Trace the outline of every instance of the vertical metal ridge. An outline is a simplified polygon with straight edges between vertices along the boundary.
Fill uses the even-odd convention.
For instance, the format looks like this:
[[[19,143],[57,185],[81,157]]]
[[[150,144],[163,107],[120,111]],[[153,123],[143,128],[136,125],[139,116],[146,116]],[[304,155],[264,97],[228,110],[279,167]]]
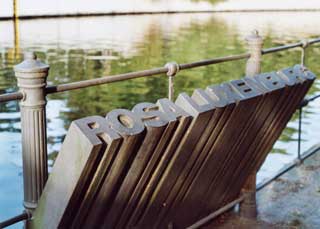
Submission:
[[[136,210],[140,199],[148,185],[148,183],[158,164],[166,149],[166,144],[171,141],[170,137],[172,137],[178,125],[179,120],[174,122],[169,122],[169,123],[163,133],[155,150],[147,164],[138,181],[127,203],[127,205],[120,217],[119,222],[117,225],[117,228],[125,228],[134,210]]]
[[[212,116],[210,122],[213,129],[207,128],[210,133],[209,134],[208,141],[201,147],[201,151],[199,156],[190,170],[179,191],[174,198],[172,202],[171,206],[165,214],[163,219],[157,219],[160,223],[162,220],[162,225],[168,225],[175,216],[179,210],[178,210],[180,206],[183,202],[183,200],[188,192],[192,182],[195,180],[204,162],[209,155],[209,149],[213,145],[215,140],[217,137],[217,132],[219,132],[219,128],[223,128],[219,124],[221,120],[226,120],[225,117],[228,116],[227,110],[229,113],[230,104],[226,107],[222,108],[217,108]]]
[[[44,129],[40,128],[46,126],[44,115],[44,111],[36,108],[37,109],[22,110],[22,118],[21,120],[25,126],[24,130],[22,132],[22,137],[24,142],[28,142],[23,146],[24,152],[24,167],[26,171],[24,182],[25,190],[26,188],[25,197],[29,200],[29,204],[36,204],[41,195],[43,189],[47,178],[47,152],[46,148],[40,140],[45,137],[44,134]]]
[[[139,201],[128,222],[128,225],[136,226],[141,223],[141,219],[146,212],[148,203],[154,194],[159,181],[163,175],[168,166],[170,160],[173,156],[174,152],[181,143],[180,142],[187,132],[190,127],[190,117],[183,117],[179,122],[179,124],[172,137],[167,147],[158,164],[154,170],[143,193],[139,199]]]

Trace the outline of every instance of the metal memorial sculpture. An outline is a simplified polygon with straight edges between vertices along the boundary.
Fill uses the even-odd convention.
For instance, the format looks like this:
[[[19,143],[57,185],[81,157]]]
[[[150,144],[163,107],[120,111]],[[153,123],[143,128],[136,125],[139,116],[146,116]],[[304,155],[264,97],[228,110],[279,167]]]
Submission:
[[[166,228],[170,225],[174,228],[185,228],[238,197],[250,174],[259,168],[270,150],[315,79],[315,75],[300,65],[292,67],[276,72],[265,73],[217,85],[208,86],[205,90],[196,89],[191,97],[184,93],[180,94],[174,103],[167,99],[159,99],[156,104],[150,103],[139,103],[132,110],[118,109],[109,112],[106,117],[94,116],[73,121],[62,146],[30,224],[32,228]]]

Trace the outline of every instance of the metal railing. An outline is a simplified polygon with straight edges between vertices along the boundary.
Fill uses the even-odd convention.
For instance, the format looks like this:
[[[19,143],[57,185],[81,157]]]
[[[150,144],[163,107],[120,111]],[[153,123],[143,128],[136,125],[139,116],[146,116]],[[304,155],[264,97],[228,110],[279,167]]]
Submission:
[[[121,74],[108,76],[104,76],[99,78],[69,83],[57,85],[49,86],[45,89],[46,94],[50,94],[84,88],[103,84],[107,84],[137,78],[153,76],[167,73],[169,71],[170,65],[166,65],[168,66],[151,69]],[[199,61],[190,63],[178,64],[178,70],[183,70],[206,66],[221,63],[250,58],[251,54],[249,53],[245,53],[241,54],[233,55],[228,56],[204,60]],[[315,44],[320,42],[320,38],[307,41],[303,41],[291,44],[264,49],[261,50],[261,54],[264,55],[286,50],[299,47],[303,50],[309,45]],[[20,92],[9,93],[0,95],[0,102],[5,102],[17,100],[21,100],[23,98],[23,94]],[[172,62],[167,64],[173,64]]]
[[[320,38],[295,43],[266,49],[262,49],[263,41],[256,30],[246,39],[248,46],[248,52],[240,54],[210,59],[189,63],[179,64],[175,62],[168,63],[163,67],[140,71],[109,76],[93,79],[51,86],[46,86],[46,78],[48,75],[49,66],[39,62],[34,54],[27,54],[23,62],[15,67],[15,72],[18,82],[19,91],[0,95],[0,103],[17,100],[20,100],[23,161],[24,187],[24,204],[27,214],[24,213],[5,222],[0,223],[0,228],[16,222],[28,219],[35,208],[40,197],[48,175],[47,166],[47,149],[45,112],[46,104],[46,95],[89,87],[143,77],[149,77],[162,74],[167,74],[169,83],[168,90],[168,98],[174,100],[174,77],[180,71],[210,65],[238,60],[247,59],[246,72],[246,76],[253,76],[261,72],[261,66],[262,56],[268,54],[295,48],[301,48],[301,64],[304,65],[305,55],[305,49],[310,45],[315,44],[320,42]],[[298,155],[300,159],[301,145],[301,115],[303,107],[307,105],[308,102],[320,97],[319,95],[307,100],[305,100],[300,107],[299,126]],[[242,201],[246,201],[246,198],[239,198],[223,209],[228,209]],[[255,185],[251,190],[256,190]]]

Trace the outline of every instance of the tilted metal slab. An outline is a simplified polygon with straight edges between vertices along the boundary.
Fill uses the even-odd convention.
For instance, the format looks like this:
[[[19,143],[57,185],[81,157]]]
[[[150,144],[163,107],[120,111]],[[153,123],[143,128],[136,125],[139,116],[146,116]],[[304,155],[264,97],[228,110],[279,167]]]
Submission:
[[[40,200],[39,204],[30,223],[32,228],[46,228],[50,229],[59,228],[66,228],[72,221],[73,215],[77,213],[78,208],[81,204],[83,196],[88,187],[88,179],[90,181],[103,152],[107,153],[118,147],[120,140],[119,135],[107,127],[96,129],[89,124],[96,123],[100,123],[101,117],[89,117],[72,123],[69,129],[58,158],[57,158]],[[100,133],[104,133],[104,142],[98,137]]]
[[[108,113],[106,118],[95,116],[74,121],[69,130],[32,220],[29,224],[34,228],[167,228],[169,224],[175,228],[184,228],[232,200],[238,197],[249,176],[259,168],[270,150],[315,79],[314,75],[299,65],[277,72],[265,73],[218,85],[208,86],[205,90],[196,89],[191,97],[184,93],[180,94],[175,103],[165,99],[158,100],[156,104],[148,103],[137,104],[132,111],[121,109],[114,110]]]

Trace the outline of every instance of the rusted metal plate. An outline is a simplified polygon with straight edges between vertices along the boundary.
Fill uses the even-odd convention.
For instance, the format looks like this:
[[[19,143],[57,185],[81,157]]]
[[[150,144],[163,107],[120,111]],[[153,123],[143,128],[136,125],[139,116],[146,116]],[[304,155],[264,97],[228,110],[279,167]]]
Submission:
[[[110,111],[105,118],[96,116],[75,121],[71,126],[39,204],[38,208],[31,223],[34,228],[54,228],[58,227],[71,228],[167,228],[169,224],[179,228],[184,228],[229,201],[237,197],[250,174],[258,169],[314,80],[314,75],[298,66],[277,72],[265,73],[218,85],[208,86],[206,90],[196,89],[191,97],[184,93],[180,94],[175,103],[165,99],[158,100],[156,104],[148,103],[141,103],[135,106],[132,111],[121,109]]]
[[[139,115],[147,128],[145,137],[130,167],[127,172],[124,180],[119,190],[114,199],[113,203],[110,205],[109,212],[104,219],[101,225],[104,228],[115,228],[123,210],[124,210],[139,180],[158,144],[162,144],[162,142],[158,140],[161,139],[164,132],[169,122],[175,120],[169,120],[169,118],[162,113],[155,104],[147,103],[142,103],[137,105],[133,108],[133,112]]]
[[[177,205],[178,206],[195,177],[197,173],[203,162],[208,155],[209,150],[211,147],[221,129],[231,113],[235,105],[235,101],[234,97],[227,97],[225,94],[221,93],[223,91],[223,87],[216,85],[207,88],[206,92],[202,91],[197,91],[204,97],[208,100],[212,100],[212,102],[216,107],[200,140],[196,145],[195,149],[190,154],[194,156],[194,158],[190,157],[183,171],[179,177],[175,185],[176,192],[171,191],[166,201],[166,208],[163,208],[159,215],[156,223],[159,225],[166,225],[170,223],[170,217],[166,216],[172,216],[176,214]]]
[[[166,198],[169,192],[172,191],[179,175],[185,167],[188,160],[192,154],[193,150],[200,139],[208,123],[208,122],[214,111],[215,106],[211,102],[207,100],[196,92],[195,92],[191,98],[184,93],[179,95],[177,99],[176,104],[192,115],[193,119],[189,127],[170,160],[167,164],[162,176],[157,185],[138,224],[139,227],[143,227],[154,224],[156,219],[162,208],[166,207]]]
[[[217,176],[223,167],[224,161],[231,157],[232,149],[236,143],[238,138],[241,137],[244,128],[247,122],[246,121],[251,117],[262,98],[261,93],[254,89],[249,87],[243,80],[236,80],[227,85],[236,92],[238,96],[237,103],[231,114],[221,130],[216,140],[210,149],[209,154],[199,170],[197,175],[190,186],[181,203],[175,215],[176,219],[173,217],[171,221],[176,225],[186,226],[196,220],[200,210],[201,210],[201,206],[206,198],[207,191],[217,178]],[[188,209],[195,209],[192,211],[186,210]]]
[[[137,225],[139,220],[145,209],[158,183],[173,155],[183,135],[187,130],[190,123],[190,118],[183,117],[179,122],[166,148],[163,153],[159,159],[156,163],[152,160],[148,167],[145,171],[153,171],[148,174],[143,175],[149,177],[145,178],[147,181],[143,190],[139,185],[139,193],[133,193],[136,194],[140,194],[140,198],[138,198],[137,203],[127,222],[121,222],[126,224],[130,227]]]
[[[170,119],[170,121],[159,141],[159,142],[141,176],[130,199],[119,220],[117,228],[123,228],[135,224],[139,215],[140,215],[144,208],[150,195],[158,182],[164,168],[170,159],[170,157],[177,146],[177,141],[181,140],[182,135],[186,130],[191,120],[191,116],[183,110],[167,99],[160,99],[157,103],[159,110],[167,114]]]
[[[38,207],[35,212],[33,218],[30,222],[32,228],[62,228],[67,227],[75,214],[77,213],[78,207],[81,204],[84,192],[88,187],[88,181],[90,181],[103,152],[107,152],[117,147],[120,141],[119,135],[104,124],[102,117],[89,117],[72,122],[61,149],[59,156],[56,160],[51,174],[47,182],[43,193],[40,199]],[[100,138],[102,133],[104,136],[104,142]]]
[[[117,131],[123,138],[121,146],[118,152],[106,174],[104,174],[104,179],[95,198],[82,226],[85,228],[98,228],[103,222],[104,218],[109,211],[115,197],[123,182],[129,168],[140,147],[143,145],[145,137],[144,125],[130,110],[118,109],[109,112],[106,118],[111,128]]]
[[[278,77],[273,73],[268,74],[263,74],[256,76],[260,78],[255,82],[262,82],[260,91],[264,93],[263,97],[252,116],[248,120],[245,127],[243,129],[243,134],[236,141],[235,147],[231,151],[232,156],[224,161],[223,169],[220,170],[220,177],[215,184],[214,183],[207,193],[208,200],[202,210],[202,215],[204,215],[214,207],[219,206],[223,203],[224,197],[228,192],[229,186],[233,190],[239,190],[243,186],[241,185],[236,186],[232,178],[242,176],[243,169],[239,169],[242,162],[248,162],[252,156],[248,153],[248,149],[264,125],[267,118],[274,109],[274,105],[284,91],[284,82]],[[267,80],[265,85],[261,79]],[[248,82],[253,78],[244,79]],[[277,82],[275,85],[270,82]],[[279,81],[274,81],[277,77]],[[268,79],[270,76],[270,81]]]
[[[247,177],[249,172],[257,170],[260,167],[266,156],[271,149],[274,143],[279,136],[294,112],[306,93],[308,89],[311,85],[313,81],[313,76],[308,80],[303,82],[303,85],[301,80],[295,82],[295,84],[287,85],[287,88],[281,89],[283,92],[280,96],[277,102],[265,121],[265,125],[262,126],[261,131],[257,134],[256,138],[252,142],[250,148],[247,150],[246,157],[244,157],[237,170],[243,174],[240,178],[235,175],[231,181],[233,184],[242,186],[245,177]],[[233,187],[229,184],[229,187],[224,194],[228,198],[224,198],[224,203],[228,202],[228,201],[238,194]],[[230,190],[234,190],[232,194],[228,192]],[[299,68],[299,65],[294,68]],[[250,163],[247,162],[251,159]]]

